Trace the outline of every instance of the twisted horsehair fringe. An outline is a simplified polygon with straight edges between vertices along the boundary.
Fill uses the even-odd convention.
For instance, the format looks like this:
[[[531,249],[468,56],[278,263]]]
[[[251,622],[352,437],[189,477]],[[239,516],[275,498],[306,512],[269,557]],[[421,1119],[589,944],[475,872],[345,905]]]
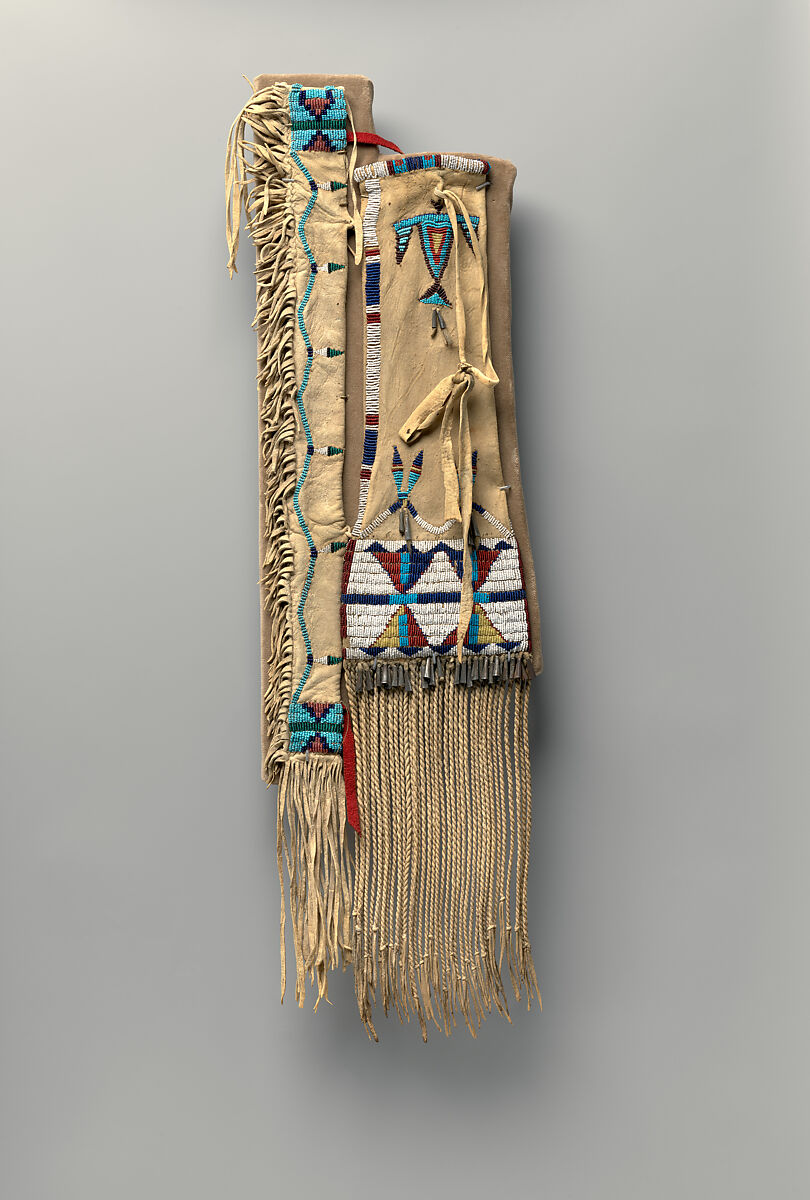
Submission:
[[[372,1017],[373,1004],[395,1009],[402,1021],[415,1014],[425,1041],[429,1021],[448,1033],[461,1018],[473,1036],[492,1007],[510,1020],[503,974],[504,958],[515,997],[541,1000],[527,932],[527,883],[531,812],[531,789],[527,729],[529,680],[528,655],[519,670],[502,672],[505,683],[458,687],[449,668],[428,687],[422,685],[423,665],[415,661],[399,666],[409,676],[404,687],[370,689],[365,683],[368,667],[347,661],[346,676],[352,724],[357,731],[357,789],[360,820],[353,905],[355,982],[359,1012],[371,1038],[378,1040]]]

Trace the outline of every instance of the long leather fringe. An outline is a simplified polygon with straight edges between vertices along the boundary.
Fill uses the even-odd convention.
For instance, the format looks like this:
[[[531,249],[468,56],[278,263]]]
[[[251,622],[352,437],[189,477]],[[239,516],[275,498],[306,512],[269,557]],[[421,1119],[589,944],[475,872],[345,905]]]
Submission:
[[[262,479],[264,556],[261,575],[262,602],[267,615],[263,645],[267,661],[262,693],[267,746],[262,772],[267,783],[279,781],[286,754],[286,716],[292,689],[293,652],[291,583],[293,563],[288,524],[296,476],[295,433],[296,380],[293,348],[296,297],[294,271],[294,217],[287,192],[289,128],[288,87],[277,85],[255,92],[234,123],[229,136],[226,163],[226,216],[230,269],[235,271],[241,207],[243,203],[256,253],[256,315],[260,453]],[[245,140],[247,126],[252,130],[253,140]]]
[[[351,961],[352,944],[350,930],[351,898],[351,864],[345,826],[345,796],[340,758],[332,755],[308,759],[301,753],[289,757],[283,768],[278,789],[277,850],[281,895],[281,997],[283,1002],[286,987],[285,904],[284,867],[286,863],[292,932],[296,970],[295,996],[300,1008],[304,1003],[307,976],[319,988],[315,1009],[322,998],[328,1000],[327,971]]]
[[[515,997],[541,1000],[527,930],[526,892],[531,814],[531,788],[527,733],[529,671],[520,670],[507,682],[457,686],[450,668],[429,687],[423,686],[420,663],[403,664],[410,686],[368,690],[358,676],[368,668],[347,662],[346,680],[357,751],[357,786],[361,831],[357,846],[353,916],[355,982],[358,1007],[370,1037],[377,1039],[372,1016],[373,1003],[395,1009],[402,1021],[414,1014],[426,1041],[429,1021],[447,1034],[462,1019],[473,1036],[492,1008],[510,1020],[504,978],[504,958]]]

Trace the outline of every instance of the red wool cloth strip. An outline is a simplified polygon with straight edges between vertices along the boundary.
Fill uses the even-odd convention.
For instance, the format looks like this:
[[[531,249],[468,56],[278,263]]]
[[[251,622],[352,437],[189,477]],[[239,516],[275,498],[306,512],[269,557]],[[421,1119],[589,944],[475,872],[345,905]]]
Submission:
[[[350,128],[347,131],[347,141],[351,142],[355,140],[355,136],[358,144],[373,145],[381,146],[402,154],[402,149],[392,142],[385,139],[374,133],[357,131],[355,135]]]
[[[356,756],[354,736],[348,708],[344,707],[343,764],[346,804],[346,815],[349,823],[360,836],[361,830],[356,780]]]

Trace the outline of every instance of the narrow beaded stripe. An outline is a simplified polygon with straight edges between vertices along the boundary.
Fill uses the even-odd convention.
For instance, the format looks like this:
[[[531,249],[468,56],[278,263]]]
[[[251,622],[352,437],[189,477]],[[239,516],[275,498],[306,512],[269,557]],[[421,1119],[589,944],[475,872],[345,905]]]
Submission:
[[[354,170],[354,180],[359,182],[422,170],[435,169],[457,170],[473,174],[488,174],[490,164],[485,160],[445,154],[407,156],[400,159],[386,159],[358,167]]]

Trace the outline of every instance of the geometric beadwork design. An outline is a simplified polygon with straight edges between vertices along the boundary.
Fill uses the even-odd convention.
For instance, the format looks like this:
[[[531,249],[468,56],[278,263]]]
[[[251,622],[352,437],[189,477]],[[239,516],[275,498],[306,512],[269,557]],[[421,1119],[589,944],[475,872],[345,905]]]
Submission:
[[[340,703],[312,702],[293,702],[289,707],[290,752],[328,753],[340,752],[342,748],[343,732],[343,707]]]
[[[340,659],[327,655],[315,659],[307,618],[307,603],[321,552],[332,549],[334,544],[318,547],[306,518],[301,496],[316,455],[334,459],[342,455],[342,447],[315,445],[308,411],[310,379],[315,358],[338,359],[344,354],[343,349],[329,346],[313,346],[310,334],[310,300],[314,290],[316,295],[323,286],[321,277],[343,269],[343,264],[329,261],[319,264],[307,239],[307,223],[316,204],[322,207],[325,201],[324,192],[336,190],[333,186],[321,189],[301,156],[311,151],[344,153],[346,143],[346,106],[342,88],[305,88],[295,85],[290,89],[288,99],[290,118],[290,160],[300,172],[309,190],[307,203],[295,225],[298,243],[309,265],[306,285],[299,294],[295,317],[296,336],[303,342],[306,354],[295,396],[297,431],[306,441],[306,449],[291,498],[292,507],[309,551],[306,572],[296,604],[296,619],[306,653],[305,665],[293,692],[288,711],[289,749],[294,752],[339,753],[342,748],[343,712],[341,703],[301,701],[301,696],[316,662],[335,666]]]
[[[402,502],[408,498],[421,475],[423,459],[423,449],[417,453],[410,468],[407,486],[403,485],[404,472],[403,463],[396,443],[393,447],[392,472],[397,490],[398,501]]]
[[[419,298],[420,302],[438,306],[451,306],[440,282],[448,262],[453,240],[453,224],[447,212],[433,212],[403,219],[395,222],[393,227],[396,235],[396,261],[398,265],[402,262],[414,229],[418,230],[423,256],[433,283]],[[468,245],[472,247],[470,231],[463,216],[457,213],[457,222]],[[471,215],[471,221],[477,237],[478,233],[479,218]]]
[[[424,170],[444,169],[484,175],[489,172],[489,163],[485,160],[445,154],[408,155],[397,159],[378,160],[370,164],[355,169],[354,176],[355,181],[359,181],[414,172]]]
[[[346,128],[347,112],[343,88],[334,87],[324,88],[303,88],[297,85],[290,90],[289,104],[291,119],[291,150],[296,152],[329,151],[344,152],[346,148]]]
[[[351,540],[345,557],[341,609],[344,655],[349,659],[413,657],[452,653],[456,645],[463,569],[462,539],[412,541],[410,550],[406,541],[366,539]],[[529,639],[526,595],[517,543],[513,537],[481,538],[472,552],[473,612],[464,642],[464,652],[477,655],[529,650]]]

